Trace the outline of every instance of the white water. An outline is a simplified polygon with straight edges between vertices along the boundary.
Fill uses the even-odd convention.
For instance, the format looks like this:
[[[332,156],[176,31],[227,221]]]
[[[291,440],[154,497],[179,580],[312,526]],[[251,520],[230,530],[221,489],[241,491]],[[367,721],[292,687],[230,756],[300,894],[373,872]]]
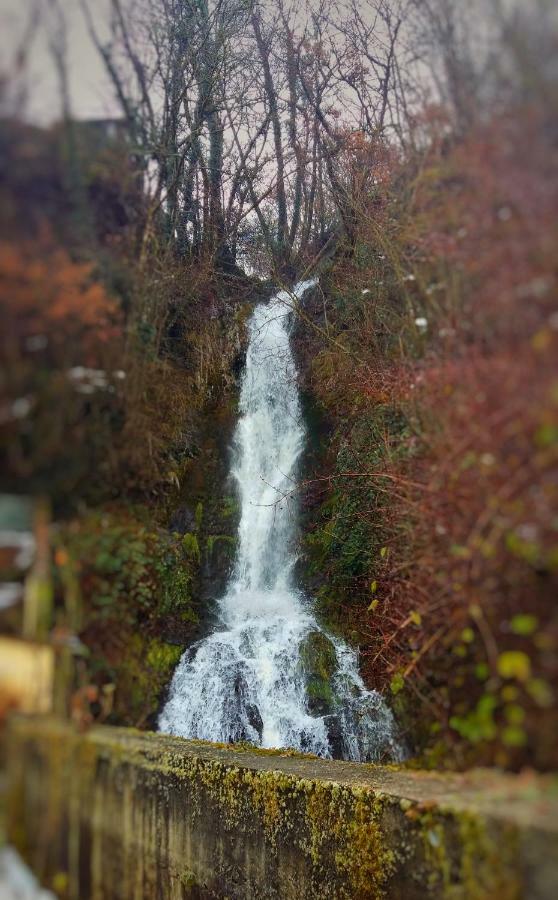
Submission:
[[[353,760],[368,760],[399,756],[393,736],[393,717],[377,693],[366,690],[358,672],[356,655],[349,647],[328,635],[324,642],[337,659],[337,669],[332,681],[333,696],[325,709],[316,708],[307,696],[307,679],[298,653],[302,642],[312,633],[323,633],[312,612],[311,605],[294,586],[293,568],[296,562],[296,504],[292,497],[298,463],[305,439],[293,357],[289,341],[289,293],[282,292],[255,309],[249,324],[249,343],[240,399],[240,415],[235,436],[233,471],[238,487],[241,512],[236,563],[224,596],[219,603],[219,629],[186,651],[173,676],[168,700],[159,718],[159,730],[173,734],[222,742],[249,741],[264,747],[289,747],[327,757],[334,755]],[[313,282],[302,282],[293,289],[299,299]]]

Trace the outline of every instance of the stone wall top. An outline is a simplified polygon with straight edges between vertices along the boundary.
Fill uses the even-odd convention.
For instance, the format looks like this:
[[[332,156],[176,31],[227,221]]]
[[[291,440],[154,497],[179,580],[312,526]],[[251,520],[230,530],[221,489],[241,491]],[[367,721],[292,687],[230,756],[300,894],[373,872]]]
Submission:
[[[462,774],[445,774],[323,760],[286,752],[234,748],[125,729],[98,727],[79,735],[63,721],[45,717],[17,717],[10,722],[7,747],[9,781],[8,824],[10,837],[48,886],[64,883],[68,900],[150,898],[274,898],[288,900],[383,897],[410,900],[428,897],[547,900],[554,897],[558,876],[558,785],[555,778],[526,774],[515,776],[480,770]]]

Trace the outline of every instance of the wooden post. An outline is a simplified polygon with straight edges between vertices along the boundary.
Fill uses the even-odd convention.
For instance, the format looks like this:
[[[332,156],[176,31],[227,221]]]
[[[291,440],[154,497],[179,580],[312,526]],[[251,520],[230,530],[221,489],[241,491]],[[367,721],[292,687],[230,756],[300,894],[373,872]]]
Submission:
[[[56,658],[53,691],[53,710],[56,715],[62,718],[69,718],[71,710],[71,698],[75,685],[75,674],[76,668],[74,655],[70,646],[62,644],[56,647]]]
[[[50,518],[50,505],[46,496],[36,499],[34,513],[34,533],[36,545],[35,560],[31,570],[25,581],[24,596],[23,625],[23,636],[29,640],[43,641],[47,639],[52,626],[53,600],[54,594],[52,576],[49,532]]]

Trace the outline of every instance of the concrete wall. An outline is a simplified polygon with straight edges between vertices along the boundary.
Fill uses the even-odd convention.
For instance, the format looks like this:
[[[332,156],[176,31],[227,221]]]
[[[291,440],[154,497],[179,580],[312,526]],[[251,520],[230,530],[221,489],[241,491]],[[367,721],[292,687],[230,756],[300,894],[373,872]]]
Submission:
[[[15,708],[27,713],[49,713],[52,709],[54,681],[54,651],[51,646],[0,636],[0,709]]]
[[[558,884],[557,789],[554,781],[533,776],[506,777],[484,772],[448,776],[321,760],[282,753],[234,749],[129,730],[100,727],[81,735],[56,719],[14,717],[10,723],[6,746],[9,784],[7,811],[9,837],[45,883],[70,900],[185,900],[189,898],[275,898],[281,900],[332,900],[336,898],[418,900],[430,897],[464,900],[479,898],[551,900]]]

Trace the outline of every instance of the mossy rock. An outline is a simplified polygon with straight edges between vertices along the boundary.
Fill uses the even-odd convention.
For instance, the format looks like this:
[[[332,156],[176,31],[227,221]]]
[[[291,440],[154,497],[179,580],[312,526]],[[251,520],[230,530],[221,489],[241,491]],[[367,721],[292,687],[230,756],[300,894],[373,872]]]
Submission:
[[[299,653],[302,666],[305,673],[315,675],[328,680],[337,672],[338,664],[336,650],[331,640],[322,631],[310,631],[300,644]]]
[[[338,663],[335,648],[330,639],[322,631],[311,631],[302,641],[299,648],[300,666],[305,678],[305,682],[308,700],[308,709],[311,714],[320,715],[331,713],[335,705],[335,697],[332,686],[332,679],[338,669]]]

